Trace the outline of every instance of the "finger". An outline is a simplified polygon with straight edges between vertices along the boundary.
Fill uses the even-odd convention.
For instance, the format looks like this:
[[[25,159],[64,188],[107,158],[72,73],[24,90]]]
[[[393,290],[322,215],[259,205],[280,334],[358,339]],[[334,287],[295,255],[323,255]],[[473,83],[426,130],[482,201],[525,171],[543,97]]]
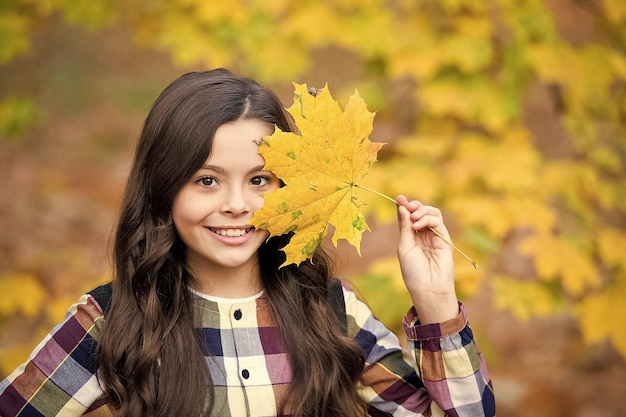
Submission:
[[[438,228],[442,223],[441,218],[436,216],[430,215],[425,215],[416,220],[412,222],[412,229],[416,231],[421,231],[428,228]]]
[[[402,227],[412,227],[413,221],[414,223],[413,214],[422,204],[416,200],[410,201],[403,195],[399,195],[395,198],[398,205],[406,210],[399,210],[398,213],[398,218],[399,224],[402,231]],[[405,211],[408,217],[408,221],[411,225],[403,225]]]
[[[399,205],[397,209],[399,229],[399,237],[398,248],[408,248],[414,242],[414,238],[415,232],[413,228],[413,222],[410,218],[410,212],[403,205]]]
[[[444,223],[443,219],[441,215],[431,215],[429,214],[422,217],[418,220],[412,223],[412,227],[415,232],[420,234],[425,233],[429,233],[431,230],[434,235],[439,235],[442,241],[442,245],[444,242],[449,245],[450,237],[449,233]]]
[[[398,205],[404,206],[408,203],[408,199],[403,195],[398,195],[395,200],[396,201]]]
[[[440,210],[435,207],[427,206],[422,204],[413,211],[411,213],[411,220],[415,222],[426,216],[431,216],[437,218],[442,218],[442,214]]]
[[[398,195],[396,198],[396,202],[400,205],[404,206],[411,212],[415,211],[418,208],[424,204],[416,200],[413,200],[409,201],[407,197],[403,195]]]

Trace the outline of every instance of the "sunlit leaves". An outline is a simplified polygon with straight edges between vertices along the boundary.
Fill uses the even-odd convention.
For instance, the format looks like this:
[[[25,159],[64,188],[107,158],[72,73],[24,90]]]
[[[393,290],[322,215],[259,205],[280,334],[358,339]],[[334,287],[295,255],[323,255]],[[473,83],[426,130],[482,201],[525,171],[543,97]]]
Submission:
[[[9,11],[2,11],[0,14],[0,64],[10,61],[17,55],[29,49],[28,32],[28,19],[18,13]]]
[[[499,2],[500,7],[498,11],[502,14],[506,30],[510,32],[512,41],[520,44],[549,43],[557,39],[556,29],[555,29],[552,16],[547,10],[547,6],[543,0],[527,0],[523,1],[513,0],[504,0]]]
[[[619,74],[618,58],[613,59],[614,51],[602,45],[594,45],[576,49],[564,44],[541,44],[527,48],[527,59],[540,78],[548,83],[553,83],[564,87],[563,94],[570,113],[577,118],[590,112],[601,118],[610,118],[615,109],[609,98],[611,93],[611,84]]]
[[[0,317],[5,317],[17,313],[31,318],[37,316],[43,306],[47,293],[39,281],[34,276],[26,274],[4,274],[0,276],[0,294],[3,294],[0,298]]]
[[[626,353],[626,333],[624,330],[624,320],[623,307],[626,296],[626,275],[623,271],[622,274],[616,278],[615,282],[605,288],[602,292],[590,294],[577,305],[576,313],[579,318],[583,335],[586,340],[590,343],[597,343],[606,339],[610,340],[618,351]]]
[[[622,273],[626,273],[626,258],[624,255],[624,248],[626,248],[626,232],[621,230],[604,228],[598,231],[598,253],[606,265],[620,269]]]
[[[37,8],[39,13],[43,15],[49,15],[55,12],[61,11],[67,22],[74,24],[79,24],[88,29],[94,30],[114,23],[117,19],[121,10],[119,5],[113,0],[95,0],[87,2],[79,0],[40,0],[36,1],[28,0],[24,0],[23,3],[33,3]]]
[[[614,346],[622,353],[626,353],[626,332],[624,332],[623,305],[626,295],[626,261],[623,255],[623,250],[626,244],[626,233],[622,230],[604,228],[599,230],[597,246],[599,255],[602,260],[609,268],[609,272],[606,278],[609,282],[601,291],[594,291],[577,303],[575,311],[581,323],[581,327],[584,338],[590,343],[597,343],[607,339],[611,340]]]
[[[534,315],[545,316],[563,310],[563,301],[559,294],[558,288],[554,286],[547,286],[537,282],[528,280],[523,281],[502,275],[496,275],[491,279],[489,284],[493,290],[494,298],[494,303],[498,308],[511,310],[515,316],[525,321]]]
[[[600,283],[598,273],[588,251],[561,237],[547,234],[535,234],[524,241],[521,246],[521,252],[532,257],[543,279],[548,280],[559,279],[565,291],[572,296],[582,296],[585,291],[598,287]]]
[[[616,24],[624,24],[626,21],[626,6],[624,2],[620,0],[603,0],[602,3],[606,13],[607,18],[612,22]]]
[[[477,182],[481,183],[489,190],[496,192],[502,192],[513,195],[532,191],[538,180],[541,155],[532,147],[523,131],[510,129],[498,140],[491,140],[483,136],[465,134],[464,140],[459,142],[452,151],[455,155],[445,166],[445,175],[449,185],[456,191],[462,192]]]
[[[29,39],[46,17],[58,12],[66,20],[91,29],[119,20],[132,29],[139,44],[169,52],[180,65],[199,67],[227,66],[265,82],[301,80],[336,62],[319,62],[320,52],[329,47],[353,65],[343,81],[349,88],[378,85],[377,98],[369,102],[391,115],[404,110],[393,100],[408,96],[415,108],[398,139],[383,129],[377,140],[390,142],[383,161],[373,166],[364,184],[391,196],[402,193],[442,208],[456,238],[485,265],[508,262],[503,253],[512,235],[524,231],[526,237],[513,249],[534,267],[528,277],[509,277],[488,269],[466,271],[463,261],[457,267],[457,286],[465,295],[477,291],[486,276],[497,306],[511,309],[520,318],[574,308],[589,342],[608,338],[626,355],[626,344],[619,332],[626,324],[617,307],[624,296],[624,241],[626,218],[626,124],[626,57],[624,53],[626,1],[604,0],[589,7],[595,33],[583,42],[569,42],[557,28],[554,8],[559,2],[504,0],[496,2],[451,0],[439,1],[338,0],[330,2],[241,0],[217,3],[198,0],[112,2],[108,0],[82,2],[75,0],[5,1],[0,18],[0,62],[8,62],[28,50]],[[27,103],[0,96],[0,136],[18,138],[33,121],[34,110]],[[392,222],[396,207],[374,196],[363,198],[361,209],[377,222]],[[386,300],[385,288],[398,280],[371,278],[376,284],[370,297]],[[530,132],[527,128],[539,114],[542,118]]]

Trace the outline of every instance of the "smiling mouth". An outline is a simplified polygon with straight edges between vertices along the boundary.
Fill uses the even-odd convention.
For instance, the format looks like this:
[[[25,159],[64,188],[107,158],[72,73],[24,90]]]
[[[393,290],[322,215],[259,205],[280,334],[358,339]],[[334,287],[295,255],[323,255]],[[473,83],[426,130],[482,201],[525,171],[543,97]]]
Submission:
[[[214,233],[224,237],[239,237],[244,235],[250,232],[254,229],[253,227],[239,228],[213,228],[209,227],[208,229]]]

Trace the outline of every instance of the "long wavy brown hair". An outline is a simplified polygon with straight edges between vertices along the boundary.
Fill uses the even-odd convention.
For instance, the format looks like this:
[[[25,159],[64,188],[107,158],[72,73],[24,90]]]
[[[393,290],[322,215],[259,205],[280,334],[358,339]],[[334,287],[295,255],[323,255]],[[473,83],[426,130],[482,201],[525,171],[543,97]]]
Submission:
[[[202,165],[210,153],[215,130],[222,124],[241,119],[259,119],[288,131],[296,127],[273,92],[250,79],[237,76],[224,69],[187,74],[172,82],[157,99],[147,117],[139,141],[126,188],[114,242],[114,273],[112,302],[99,342],[97,359],[101,371],[99,375],[109,402],[119,417],[193,417],[210,414],[213,404],[213,385],[202,351],[202,342],[194,326],[191,294],[188,290],[194,279],[185,262],[185,247],[177,236],[171,214],[174,198],[182,187]],[[284,259],[279,249],[290,237],[282,236],[265,242],[259,250],[261,277],[271,313],[281,333],[288,351],[293,380],[284,399],[278,406],[278,415],[288,414],[300,417],[351,417],[365,414],[365,406],[357,393],[355,386],[363,367],[362,351],[355,342],[343,335],[327,300],[331,271],[327,256],[320,249],[311,262],[279,269]]]

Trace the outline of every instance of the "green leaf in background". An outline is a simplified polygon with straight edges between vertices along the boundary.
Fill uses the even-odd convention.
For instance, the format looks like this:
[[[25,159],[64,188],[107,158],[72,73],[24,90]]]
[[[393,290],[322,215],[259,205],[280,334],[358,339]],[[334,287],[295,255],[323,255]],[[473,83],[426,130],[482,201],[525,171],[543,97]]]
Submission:
[[[14,97],[0,101],[0,140],[11,141],[19,139],[34,122],[36,115],[36,110],[34,104],[30,100],[18,97]]]

